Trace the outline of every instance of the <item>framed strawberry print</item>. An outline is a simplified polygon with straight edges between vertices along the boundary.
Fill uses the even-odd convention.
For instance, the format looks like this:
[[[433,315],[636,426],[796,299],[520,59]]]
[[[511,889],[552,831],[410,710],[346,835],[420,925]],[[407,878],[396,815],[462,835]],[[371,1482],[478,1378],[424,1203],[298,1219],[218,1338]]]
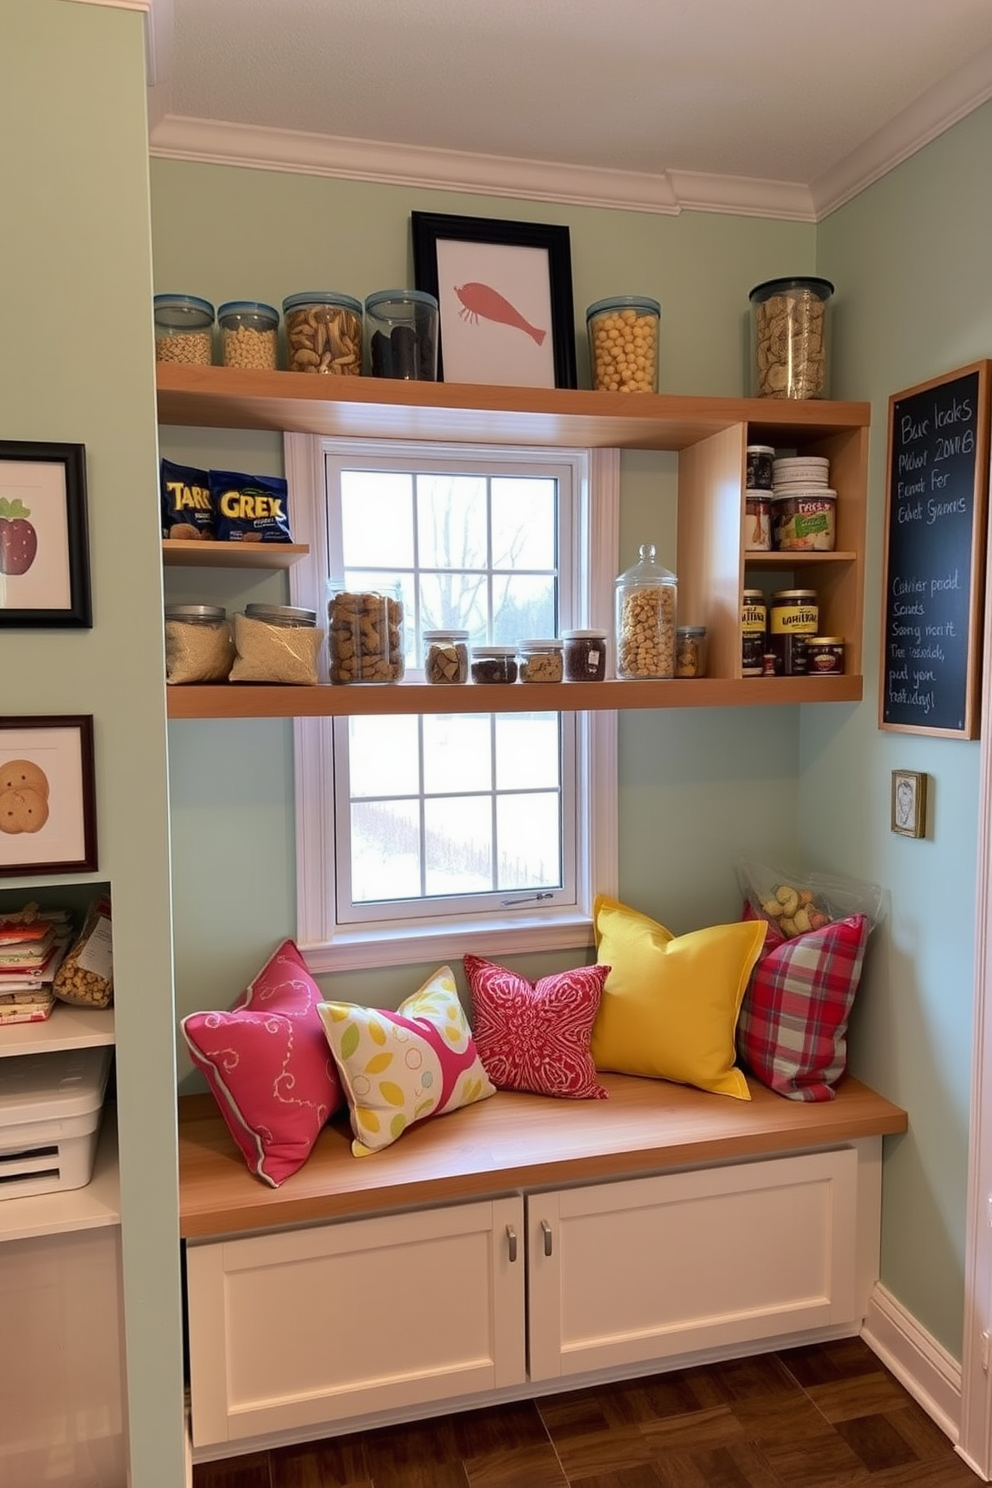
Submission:
[[[19,441],[0,441],[0,627],[92,627],[91,609],[84,444]]]
[[[576,384],[575,336],[569,230],[567,226],[417,212],[411,213],[415,286],[438,298],[440,323],[438,377],[442,381],[511,386],[574,388]]]

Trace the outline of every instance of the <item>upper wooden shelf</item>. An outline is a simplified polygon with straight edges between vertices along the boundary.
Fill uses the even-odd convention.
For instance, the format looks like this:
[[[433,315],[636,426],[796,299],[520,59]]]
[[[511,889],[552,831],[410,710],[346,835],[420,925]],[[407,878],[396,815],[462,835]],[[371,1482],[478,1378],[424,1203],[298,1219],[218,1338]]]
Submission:
[[[367,378],[332,378],[280,371],[254,371],[157,363],[158,409],[161,424],[310,433],[328,436],[532,445],[681,450],[733,426],[745,423],[767,443],[781,447],[869,424],[870,404],[861,402],[750,399],[538,389]]]
[[[167,690],[167,712],[170,719],[384,715],[458,713],[655,709],[681,707],[777,705],[861,701],[863,689],[862,676],[719,679],[708,678],[637,682],[609,680],[603,682],[441,685],[413,682],[390,685],[321,685],[315,686],[228,684],[170,686]]]
[[[163,565],[168,566],[269,569],[267,570],[287,569],[310,552],[307,544],[280,543],[254,543],[215,541],[186,541],[165,539],[162,543]]]

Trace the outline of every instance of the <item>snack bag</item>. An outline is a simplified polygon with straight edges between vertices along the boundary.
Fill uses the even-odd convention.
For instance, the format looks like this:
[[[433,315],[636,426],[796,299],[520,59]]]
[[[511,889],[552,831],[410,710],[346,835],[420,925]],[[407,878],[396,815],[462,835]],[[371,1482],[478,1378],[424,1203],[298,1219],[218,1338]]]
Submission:
[[[883,909],[882,889],[878,885],[770,863],[746,856],[737,861],[737,876],[746,905],[754,915],[763,918],[786,940],[855,915],[865,915],[872,930],[882,917]]]
[[[216,534],[219,540],[247,542],[292,542],[288,513],[288,483],[283,477],[263,477],[227,471],[213,471],[209,473],[211,497],[217,520]]]
[[[113,996],[113,973],[111,907],[109,898],[101,897],[90,902],[82,932],[70,948],[56,974],[53,985],[54,995],[63,1002],[96,1008],[106,1008],[111,1004]]]
[[[194,540],[213,539],[215,532],[214,514],[210,489],[210,471],[187,466],[162,458],[160,462],[160,485],[162,538],[173,540]]]

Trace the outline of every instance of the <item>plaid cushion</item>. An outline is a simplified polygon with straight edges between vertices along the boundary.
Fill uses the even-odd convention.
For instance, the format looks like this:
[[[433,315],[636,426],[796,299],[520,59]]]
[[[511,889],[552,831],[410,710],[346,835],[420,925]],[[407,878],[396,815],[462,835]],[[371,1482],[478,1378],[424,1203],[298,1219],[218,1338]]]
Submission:
[[[788,940],[771,924],[744,998],[737,1026],[738,1051],[741,1059],[764,1085],[789,1098],[810,1101],[834,1099],[834,1086],[847,1068],[846,1032],[871,925],[866,915],[855,915]],[[756,917],[746,905],[744,919]]]

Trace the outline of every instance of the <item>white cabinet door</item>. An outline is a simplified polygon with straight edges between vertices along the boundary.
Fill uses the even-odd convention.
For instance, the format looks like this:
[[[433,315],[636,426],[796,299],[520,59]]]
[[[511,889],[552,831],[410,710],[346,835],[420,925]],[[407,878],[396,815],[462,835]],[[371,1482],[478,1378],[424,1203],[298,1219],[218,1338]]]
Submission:
[[[845,1322],[855,1317],[857,1153],[846,1149],[528,1196],[527,1205],[529,1284],[529,1359],[531,1380],[549,1379]]]
[[[519,1384],[525,1380],[523,1201],[510,1198],[186,1247],[193,1440],[195,1447],[314,1425]]]

